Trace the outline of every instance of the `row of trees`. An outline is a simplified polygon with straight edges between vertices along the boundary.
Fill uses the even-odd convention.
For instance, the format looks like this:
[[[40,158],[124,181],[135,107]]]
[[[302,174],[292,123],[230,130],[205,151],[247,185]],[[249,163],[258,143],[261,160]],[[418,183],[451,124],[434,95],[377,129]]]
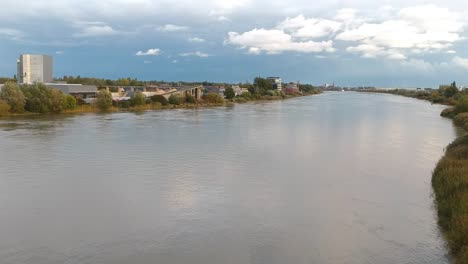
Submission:
[[[13,82],[7,82],[2,89],[0,93],[0,114],[4,115],[8,113],[22,113],[26,111],[36,113],[59,113],[65,110],[72,110],[76,108],[77,102],[73,96],[63,94],[60,90],[48,88],[43,84],[39,83],[31,85],[19,85]]]

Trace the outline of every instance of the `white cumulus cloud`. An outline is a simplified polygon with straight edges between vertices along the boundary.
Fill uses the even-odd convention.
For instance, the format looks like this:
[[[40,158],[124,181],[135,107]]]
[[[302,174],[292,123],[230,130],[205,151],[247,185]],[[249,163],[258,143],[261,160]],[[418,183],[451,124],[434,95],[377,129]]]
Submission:
[[[369,57],[369,54],[386,56],[390,58],[403,58],[407,53],[420,54],[428,52],[435,52],[451,48],[453,44],[463,38],[461,34],[466,25],[460,14],[438,6],[432,5],[424,5],[404,8],[400,10],[386,9],[386,12],[391,11],[395,12],[386,20],[382,21],[363,22],[366,20],[361,18],[359,23],[354,25],[341,32],[336,36],[336,40],[351,42],[357,42],[359,47],[376,47],[381,51],[372,53],[365,49],[360,51],[363,56]],[[360,52],[355,47],[346,49],[351,52]]]
[[[243,49],[247,49],[249,53],[256,54],[263,52],[270,54],[276,54],[288,51],[293,51],[306,53],[319,52],[334,52],[333,41],[330,40],[317,42],[312,40],[306,41],[295,40],[292,36],[279,29],[269,29],[271,30],[260,28],[262,29],[254,29],[250,31],[242,33],[233,32],[229,32],[225,43],[238,46]]]
[[[316,38],[329,36],[338,31],[342,27],[342,23],[336,21],[325,19],[310,18],[306,18],[302,15],[298,15],[297,17],[292,18],[288,18],[279,24],[278,28],[292,34],[292,35],[296,37],[309,38]]]
[[[161,50],[157,48],[152,48],[154,49],[149,49],[146,51],[139,51],[134,55],[139,56],[155,56],[160,55]]]

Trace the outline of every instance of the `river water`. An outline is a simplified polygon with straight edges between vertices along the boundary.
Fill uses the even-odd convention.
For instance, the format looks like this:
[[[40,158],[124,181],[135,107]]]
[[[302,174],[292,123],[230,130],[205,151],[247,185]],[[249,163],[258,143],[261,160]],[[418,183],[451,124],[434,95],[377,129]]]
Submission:
[[[168,110],[140,113],[91,114],[74,116],[45,116],[34,118],[0,119],[0,264],[173,264],[250,263],[254,264],[315,263],[380,263],[449,263],[445,243],[438,229],[430,182],[431,172],[447,144],[455,138],[456,133],[450,121],[438,116],[443,107],[412,99],[390,95],[346,92],[330,92],[319,95],[272,102],[244,104],[228,108],[214,108],[195,110]]]

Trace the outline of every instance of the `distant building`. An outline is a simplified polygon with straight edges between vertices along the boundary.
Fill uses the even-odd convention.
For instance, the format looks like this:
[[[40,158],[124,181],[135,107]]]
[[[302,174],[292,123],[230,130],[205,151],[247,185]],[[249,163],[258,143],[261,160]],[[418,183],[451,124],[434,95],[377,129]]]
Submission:
[[[222,85],[216,86],[210,85],[212,86],[203,86],[205,94],[211,93],[215,93],[218,94],[224,98],[225,87]]]
[[[244,88],[242,88],[238,85],[232,85],[232,89],[234,90],[235,96],[238,96],[244,93],[248,92],[248,89]]]
[[[300,91],[299,88],[299,83],[295,84],[296,83],[289,83],[285,88],[285,92],[289,94],[294,94],[299,92]]]
[[[279,77],[267,77],[267,80],[270,81],[273,87],[273,89],[275,89],[281,91],[282,89],[282,79]]]
[[[53,81],[53,64],[52,57],[47,55],[21,54],[17,61],[17,80],[19,84],[32,84],[36,82],[49,83]]]
[[[68,84],[46,83],[45,85],[50,88],[52,88],[57,89],[61,91],[65,94],[69,94],[77,98],[86,99],[96,98],[97,88],[95,85],[90,85],[72,84]]]

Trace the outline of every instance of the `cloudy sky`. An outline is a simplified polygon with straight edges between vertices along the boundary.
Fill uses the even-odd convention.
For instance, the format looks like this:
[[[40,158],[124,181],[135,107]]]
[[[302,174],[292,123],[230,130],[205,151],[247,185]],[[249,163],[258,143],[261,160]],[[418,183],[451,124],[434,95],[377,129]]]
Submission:
[[[371,85],[387,87],[432,87],[455,80],[461,84],[468,84],[468,11],[468,1],[432,1],[404,0],[382,1],[360,0],[331,0],[318,3],[308,0],[127,0],[34,0],[1,0],[2,14],[0,18],[0,76],[12,76],[16,70],[16,59],[20,53],[41,53],[54,55],[54,76],[75,75],[109,78],[132,77],[147,80],[178,80],[242,82],[258,76],[277,75],[288,81],[297,81],[318,84],[335,82],[340,85]]]

